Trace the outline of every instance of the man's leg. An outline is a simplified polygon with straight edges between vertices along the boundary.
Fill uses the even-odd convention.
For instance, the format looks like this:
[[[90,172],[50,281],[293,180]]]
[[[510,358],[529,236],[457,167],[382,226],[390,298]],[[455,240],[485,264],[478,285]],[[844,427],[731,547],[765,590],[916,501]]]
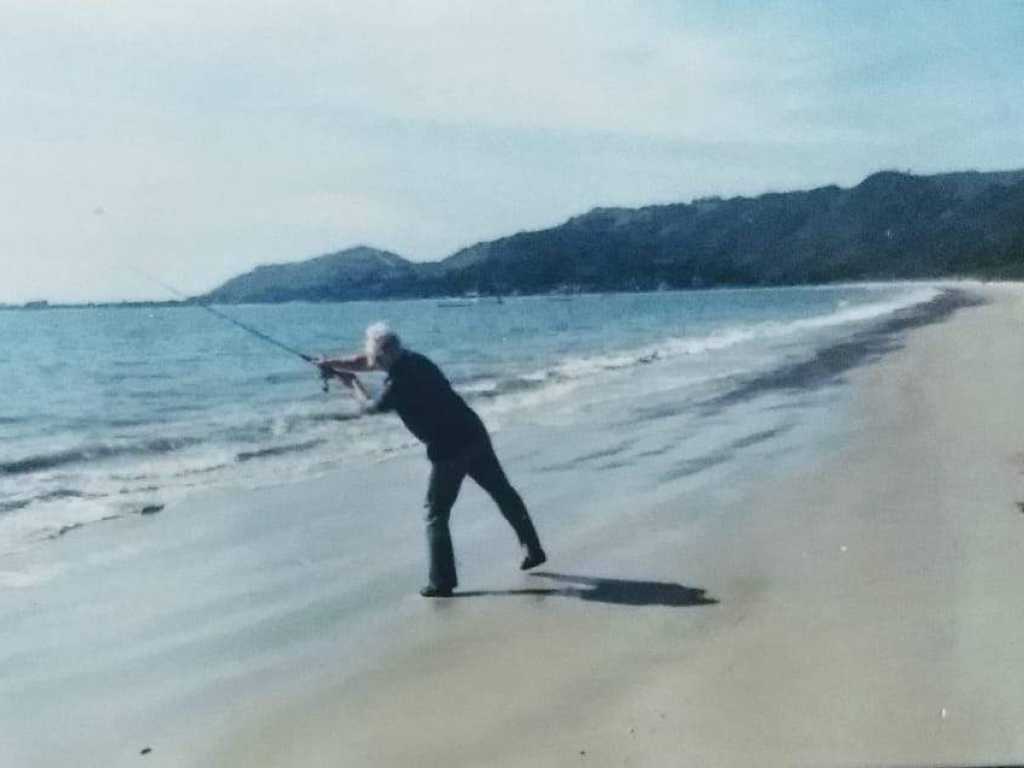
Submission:
[[[456,461],[433,462],[425,505],[427,509],[426,522],[429,563],[429,584],[423,591],[426,597],[428,590],[440,594],[450,593],[457,585],[454,555],[449,526],[451,509],[458,495],[465,473],[464,462]]]
[[[525,569],[538,565],[546,560],[538,535],[523,501],[518,493],[509,482],[504,472],[489,440],[487,440],[484,446],[474,454],[468,468],[468,473],[492,498],[498,506],[501,513],[510,524],[527,553],[521,567]]]

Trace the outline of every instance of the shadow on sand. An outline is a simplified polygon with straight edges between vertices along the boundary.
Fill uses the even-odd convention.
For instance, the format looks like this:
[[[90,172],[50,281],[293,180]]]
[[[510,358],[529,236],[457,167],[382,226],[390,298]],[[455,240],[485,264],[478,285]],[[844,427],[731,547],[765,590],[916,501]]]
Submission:
[[[452,597],[457,598],[495,596],[516,596],[525,595],[570,597],[582,600],[617,605],[641,606],[684,607],[718,604],[717,600],[706,597],[704,589],[687,587],[677,583],[618,579],[583,576],[548,572],[533,572],[531,576],[547,579],[566,586],[546,588],[542,587],[505,590],[482,590],[455,592]]]

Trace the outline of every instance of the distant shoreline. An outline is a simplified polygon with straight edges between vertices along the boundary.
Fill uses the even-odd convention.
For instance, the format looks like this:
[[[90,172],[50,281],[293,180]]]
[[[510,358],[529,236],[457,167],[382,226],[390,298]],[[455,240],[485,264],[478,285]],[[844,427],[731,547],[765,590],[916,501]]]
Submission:
[[[56,309],[70,309],[125,308],[170,307],[188,306],[194,302],[176,301],[126,301],[122,302],[59,303],[47,302],[43,305],[9,304],[0,304],[0,311],[15,311],[38,312]]]
[[[783,284],[728,284],[660,289],[622,287],[617,289],[599,290],[582,289],[570,292],[555,290],[527,292],[505,295],[495,293],[469,297],[464,294],[430,295],[404,295],[343,299],[327,299],[323,300],[295,299],[286,301],[206,302],[194,297],[187,300],[119,301],[77,303],[71,302],[55,302],[15,304],[0,304],[0,311],[15,311],[36,312],[54,310],[157,308],[185,308],[199,305],[230,306],[258,306],[300,304],[341,304],[371,301],[470,301],[474,298],[487,299],[510,299],[543,296],[568,297],[622,294],[683,293],[701,293],[709,291],[803,288],[818,288],[873,285],[963,283],[998,284],[1016,284],[1023,281],[992,279],[974,276],[954,276],[950,277],[891,279],[880,278],[853,281],[847,280]]]

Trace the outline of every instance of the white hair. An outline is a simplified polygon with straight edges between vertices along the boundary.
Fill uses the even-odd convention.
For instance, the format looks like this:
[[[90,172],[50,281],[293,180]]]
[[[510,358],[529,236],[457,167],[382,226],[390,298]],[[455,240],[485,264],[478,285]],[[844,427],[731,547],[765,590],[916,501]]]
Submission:
[[[371,364],[382,351],[391,354],[400,352],[402,348],[400,337],[384,322],[376,322],[367,327],[366,332],[365,353]]]

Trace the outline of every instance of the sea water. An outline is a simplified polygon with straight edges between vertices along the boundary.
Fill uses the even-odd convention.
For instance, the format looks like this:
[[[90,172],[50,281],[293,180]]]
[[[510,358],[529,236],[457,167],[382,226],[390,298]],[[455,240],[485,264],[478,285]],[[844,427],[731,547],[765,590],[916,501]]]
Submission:
[[[156,508],[209,489],[249,488],[303,479],[421,449],[393,416],[364,416],[349,391],[338,385],[323,393],[314,367],[196,306],[25,309],[0,311],[0,378],[5,384],[0,409],[0,556],[36,547],[81,525]],[[593,430],[595,435],[621,432],[637,421],[675,419],[674,428],[746,378],[814,356],[816,351],[910,306],[935,298],[938,288],[921,285],[880,284],[827,287],[514,297],[455,301],[422,300],[328,304],[301,303],[220,307],[219,311],[310,354],[358,351],[366,325],[385,319],[409,346],[432,357],[495,434],[528,424]],[[633,442],[629,461],[635,464],[659,449]],[[739,426],[725,413],[716,424],[723,435]],[[773,430],[736,431],[740,442]],[[703,459],[695,456],[679,473],[701,469]],[[383,377],[372,373],[366,382],[378,389]]]

